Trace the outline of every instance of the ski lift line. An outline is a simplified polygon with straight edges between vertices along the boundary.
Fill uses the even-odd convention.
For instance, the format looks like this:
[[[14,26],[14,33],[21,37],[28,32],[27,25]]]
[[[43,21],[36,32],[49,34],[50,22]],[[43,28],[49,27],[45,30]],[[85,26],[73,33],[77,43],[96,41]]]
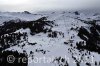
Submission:
[[[66,31],[67,31],[67,27],[66,22],[64,16],[63,14],[63,16],[64,22]]]
[[[66,16],[65,18],[63,14],[63,17],[65,26],[66,32],[67,33],[69,34],[67,29],[66,20],[65,22]],[[70,36],[68,35],[69,38],[67,39],[70,39]]]

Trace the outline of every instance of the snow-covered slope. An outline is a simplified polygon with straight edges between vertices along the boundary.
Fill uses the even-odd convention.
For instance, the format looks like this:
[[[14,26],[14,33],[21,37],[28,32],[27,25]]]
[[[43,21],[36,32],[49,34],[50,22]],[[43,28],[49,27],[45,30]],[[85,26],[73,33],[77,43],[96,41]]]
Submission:
[[[61,12],[47,12],[43,13],[39,12],[37,14],[33,14],[17,13],[11,13],[7,12],[2,13],[1,11],[0,16],[0,22],[1,24],[5,21],[20,19],[24,21],[33,21],[37,20],[36,22],[40,22],[38,20],[39,19],[43,17],[46,17],[47,19],[43,21],[47,21],[53,22],[52,26],[46,25],[45,25],[43,29],[47,28],[48,30],[52,30],[45,33],[41,31],[42,32],[35,33],[33,36],[31,33],[31,29],[27,27],[27,28],[24,29],[22,28],[16,30],[12,33],[25,33],[26,31],[27,35],[26,39],[25,41],[22,36],[21,40],[23,41],[18,44],[10,47],[11,48],[7,48],[4,50],[11,50],[15,51],[17,50],[19,52],[28,54],[28,66],[100,66],[100,58],[99,60],[100,54],[98,52],[87,50],[89,49],[78,49],[76,44],[81,41],[85,41],[84,42],[86,45],[86,41],[82,40],[78,35],[79,31],[82,26],[88,30],[89,31],[88,27],[92,26],[91,25],[86,23],[95,20],[99,20],[100,15],[93,15],[96,13],[89,14],[85,14],[81,12],[71,12],[63,11]],[[50,35],[55,34],[52,36]],[[99,24],[99,21],[98,22]]]

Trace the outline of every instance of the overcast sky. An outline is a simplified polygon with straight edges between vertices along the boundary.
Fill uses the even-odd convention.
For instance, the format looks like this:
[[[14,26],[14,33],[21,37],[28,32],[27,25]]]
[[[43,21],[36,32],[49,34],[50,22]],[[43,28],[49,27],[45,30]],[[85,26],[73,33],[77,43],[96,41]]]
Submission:
[[[52,10],[59,9],[57,10],[64,9],[69,9],[67,10],[75,9],[79,9],[94,8],[99,8],[100,6],[100,0],[0,0],[0,11],[21,11],[28,10],[29,11],[36,10],[34,11],[39,10]]]

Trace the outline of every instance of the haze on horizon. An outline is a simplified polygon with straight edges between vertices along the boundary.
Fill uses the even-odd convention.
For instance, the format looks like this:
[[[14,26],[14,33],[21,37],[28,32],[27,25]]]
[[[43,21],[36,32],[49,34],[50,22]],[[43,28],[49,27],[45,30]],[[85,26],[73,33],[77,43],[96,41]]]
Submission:
[[[99,4],[100,6],[100,0],[0,0],[0,11],[25,11],[25,10],[30,11],[34,11],[38,10],[36,11],[45,10],[54,10],[58,9],[56,10],[66,9],[70,10],[79,9],[90,9],[94,8],[92,9],[96,8],[100,8]]]

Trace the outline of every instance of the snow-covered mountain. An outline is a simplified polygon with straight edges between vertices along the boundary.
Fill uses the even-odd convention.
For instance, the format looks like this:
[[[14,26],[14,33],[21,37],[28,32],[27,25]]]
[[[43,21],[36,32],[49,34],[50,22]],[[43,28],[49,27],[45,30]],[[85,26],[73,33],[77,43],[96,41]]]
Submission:
[[[28,66],[100,66],[100,58],[99,60],[100,54],[100,50],[99,52],[100,46],[100,22],[99,24],[100,18],[100,14],[95,12],[86,14],[88,13],[77,11],[73,12],[63,11],[57,11],[55,12],[40,12],[36,13],[18,12],[0,12],[0,25],[1,23],[0,30],[0,44],[1,51],[8,51],[6,50],[12,51],[16,51],[16,49],[19,53],[23,53],[27,54],[28,58]]]

